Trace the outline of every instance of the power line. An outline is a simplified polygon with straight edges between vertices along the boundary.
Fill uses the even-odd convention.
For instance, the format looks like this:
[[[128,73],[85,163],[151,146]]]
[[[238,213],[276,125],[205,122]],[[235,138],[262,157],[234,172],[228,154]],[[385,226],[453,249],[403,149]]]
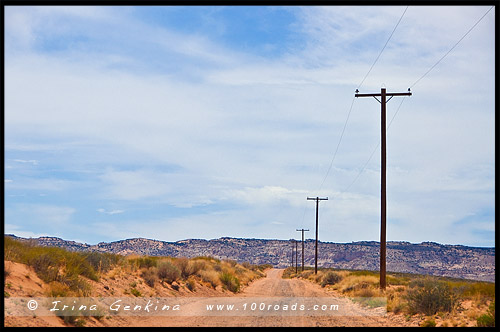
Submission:
[[[408,6],[407,6],[401,16],[393,30],[385,44],[377,57],[374,62],[371,66],[367,73],[361,82],[358,86],[357,89],[359,89],[366,79],[370,73],[374,66],[377,62],[393,35],[400,23],[408,8]]]
[[[453,51],[456,47],[484,18],[495,6],[491,6],[486,12],[458,41],[454,44],[452,48],[448,51],[432,66],[418,79],[409,87],[411,88],[417,84],[426,76],[449,54]],[[320,188],[322,188],[330,172],[342,141],[349,118],[352,111],[355,97],[353,98],[340,138],[333,156],[326,174],[322,181]],[[366,79],[379,59],[400,23],[408,8],[407,5],[401,16],[379,54],[359,85],[358,84],[358,90]],[[368,159],[354,179],[345,190],[340,193],[346,193],[356,181],[369,163],[380,144],[380,140]],[[398,108],[392,118],[387,128],[388,130],[399,111],[403,103],[406,98],[403,98]],[[307,208],[305,206],[302,221],[303,224]]]
[[[354,179],[345,190],[344,190],[340,193],[344,193],[348,191],[351,187],[357,180],[368,164],[377,150],[380,144],[380,140],[372,152],[370,156],[363,166]],[[396,115],[399,111],[405,99],[407,98],[403,98],[400,104],[392,118],[387,127],[387,131],[388,131]]]
[[[349,118],[352,111],[355,98],[356,97],[354,97],[351,104],[346,121],[345,121],[344,125],[340,138],[333,156],[326,174],[318,190],[318,191],[322,189],[323,185],[326,180],[333,165],[333,163],[337,154],[338,150],[344,134]]]
[[[348,122],[353,108],[355,97],[354,97],[351,103],[351,105],[345,122],[343,128],[340,138],[333,156],[328,169],[324,178],[318,190],[321,190],[330,172],[337,154],[338,150],[343,138],[347,124]],[[388,44],[403,18],[409,6],[407,6],[403,12],[398,21],[377,57],[360,83],[357,88],[357,90],[360,88],[378,61],[383,52]]]
[[[494,7],[495,6],[492,6],[464,35],[455,43],[453,47],[440,58],[434,65],[430,67],[430,69],[426,71],[423,75],[410,86],[410,88],[414,87],[421,80],[431,71],[450,53],[454,50],[457,45],[472,31],[482,20]]]
[[[462,40],[471,32],[494,7],[493,5],[459,40],[455,43],[453,47],[449,50],[432,66],[417,80],[409,87],[411,88],[413,87],[418,83],[438,65],[447,55],[451,53]],[[380,141],[374,149],[370,156],[354,179],[345,190],[340,193],[344,193],[348,191],[351,187],[357,180],[368,164],[372,158],[375,152],[378,148],[380,144]],[[403,103],[406,98],[403,98],[398,108],[392,118],[387,128],[388,130],[391,125],[394,119],[398,113]]]

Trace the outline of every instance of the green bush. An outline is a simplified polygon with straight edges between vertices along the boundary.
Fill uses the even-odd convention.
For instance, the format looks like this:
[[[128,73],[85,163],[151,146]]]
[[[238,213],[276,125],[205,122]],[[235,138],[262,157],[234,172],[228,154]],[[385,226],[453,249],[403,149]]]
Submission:
[[[157,279],[158,279],[158,274],[156,266],[142,271],[141,276],[144,280],[145,282],[148,286],[153,288]]]
[[[227,263],[232,267],[235,267],[237,265],[237,261],[236,260],[226,259],[223,261]]]
[[[495,298],[495,283],[476,281],[472,282],[472,281],[465,280],[463,281],[448,281],[448,284],[462,296],[469,298],[473,298],[477,296],[486,297],[493,299]]]
[[[136,267],[140,269],[145,268],[157,267],[160,257],[144,256],[146,257],[142,257],[134,258],[129,260],[129,263],[136,266]]]
[[[458,302],[458,296],[452,291],[450,286],[446,282],[429,279],[421,279],[410,283],[410,288],[407,293],[406,298],[408,302],[408,307],[412,313],[422,313],[428,315],[434,315],[439,311],[448,312],[452,311],[456,306]]]
[[[205,261],[202,261],[190,260],[184,257],[180,257],[182,258],[177,258],[173,263],[175,264],[174,265],[178,267],[181,273],[182,278],[185,279],[189,278],[190,276],[195,274],[205,267],[206,265]]]
[[[341,281],[342,279],[341,275],[331,271],[330,271],[323,275],[323,276],[321,280],[321,286],[324,287],[328,285],[333,285]]]
[[[238,292],[240,288],[240,284],[239,279],[232,274],[228,272],[224,272],[220,273],[219,278],[225,288],[234,293]]]
[[[191,291],[193,292],[194,291],[196,287],[196,283],[195,279],[191,278],[189,278],[186,283],[186,287]]]
[[[356,270],[358,271],[354,271],[350,272],[350,275],[355,276],[379,276],[379,272],[374,271],[362,270]]]
[[[160,261],[162,262],[158,263],[157,272],[158,277],[163,281],[165,281],[170,284],[175,281],[179,279],[181,275],[181,273],[178,267],[173,264],[169,261]]]
[[[192,259],[194,260],[202,260],[209,261],[217,263],[219,263],[221,262],[220,259],[215,258],[211,256],[197,256]]]
[[[480,315],[477,319],[477,326],[480,327],[495,327],[495,303],[494,301],[490,303],[489,308],[487,314]]]
[[[76,292],[81,296],[87,296],[90,292],[90,285],[79,277],[83,276],[95,281],[99,280],[98,275],[91,263],[96,261],[92,258],[89,262],[86,258],[87,254],[71,252],[61,248],[53,247],[44,247],[38,246],[31,242],[21,242],[8,237],[4,237],[4,241],[5,258],[17,262],[25,264],[32,267],[40,279],[47,283],[58,282],[69,287],[70,290]],[[98,257],[94,255],[91,257]]]
[[[131,294],[137,297],[141,297],[142,295],[139,290],[135,289],[137,288],[132,288],[130,292],[131,292]]]
[[[434,319],[430,318],[426,320],[419,326],[424,327],[436,327],[436,323]]]
[[[100,273],[105,273],[112,269],[116,265],[124,258],[120,256],[115,254],[107,253],[91,252],[89,253],[80,253],[84,260],[88,262],[92,268]]]
[[[38,276],[44,281],[48,283],[52,281],[56,281],[61,279],[59,275],[59,263],[55,257],[45,253],[35,256],[31,257],[31,255],[27,256],[26,261],[27,265],[32,266]]]

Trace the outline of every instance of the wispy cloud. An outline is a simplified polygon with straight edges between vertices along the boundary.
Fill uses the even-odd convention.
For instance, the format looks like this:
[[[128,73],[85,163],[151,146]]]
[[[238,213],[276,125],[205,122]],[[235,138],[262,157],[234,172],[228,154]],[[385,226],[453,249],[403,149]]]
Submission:
[[[12,161],[19,163],[29,163],[35,166],[38,165],[38,161],[36,160],[25,160],[19,159],[15,159]]]
[[[115,236],[163,236],[170,241],[195,236],[268,236],[270,224],[276,237],[289,238],[299,226],[310,227],[313,206],[304,199],[310,195],[327,195],[331,199],[321,207],[324,240],[345,241],[378,238],[380,165],[378,151],[348,192],[343,192],[359,174],[380,138],[379,104],[372,99],[354,100],[354,91],[383,45],[405,7],[387,6],[248,8],[241,12],[229,9],[201,7],[194,13],[182,8],[156,8],[154,12],[132,7],[6,7],[5,60],[6,183],[10,219],[21,215],[15,204],[39,204],[40,218],[69,223],[81,232],[90,219],[97,224],[108,215],[116,215],[126,227],[109,222],[106,227]],[[413,89],[414,95],[405,101],[388,133],[388,211],[395,224],[389,231],[389,239],[415,241],[468,242],[468,235],[451,235],[451,225],[469,214],[492,208],[494,193],[494,15],[490,15],[435,70]],[[411,7],[361,89],[377,91],[383,83],[394,91],[405,90],[454,44],[487,7]],[[324,178],[350,108],[353,104],[343,140],[321,192],[317,192]],[[144,228],[138,231],[134,222],[154,227],[164,223],[179,228],[176,232],[155,233]],[[470,242],[494,243],[490,236],[477,233]],[[398,97],[388,104],[388,119],[393,117],[399,104]],[[88,241],[108,236],[91,232]],[[435,225],[438,230],[431,234],[424,228]],[[219,232],[204,226],[217,223]],[[470,59],[478,60],[470,67]]]
[[[108,211],[102,208],[99,208],[97,211],[101,213],[107,214],[109,215],[120,214],[126,212],[123,210],[112,210]]]

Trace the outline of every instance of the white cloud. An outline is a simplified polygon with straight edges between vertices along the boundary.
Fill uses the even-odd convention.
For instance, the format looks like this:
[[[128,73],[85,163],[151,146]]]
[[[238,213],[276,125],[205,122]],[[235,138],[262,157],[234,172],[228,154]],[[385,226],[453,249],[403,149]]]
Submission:
[[[6,223],[5,225],[5,229],[4,233],[7,234],[13,234],[19,237],[30,238],[37,238],[43,236],[47,236],[47,234],[42,232],[41,233],[29,231],[24,230],[22,226],[11,224]]]
[[[100,207],[97,211],[101,213],[104,213],[109,215],[120,214],[126,212],[123,210],[112,210],[108,211],[105,209],[101,208]]]
[[[287,237],[284,224],[292,233],[309,210],[305,196],[328,195],[333,201],[322,206],[327,236],[338,241],[377,238],[378,202],[380,173],[379,150],[347,194],[342,192],[353,180],[379,141],[380,111],[377,101],[356,98],[343,140],[321,193],[315,191],[323,181],[357,88],[405,7],[297,7],[296,33],[307,40],[303,49],[291,49],[281,58],[267,58],[243,53],[207,36],[176,32],[135,19],[132,10],[90,7],[80,12],[73,8],[12,10],[6,21],[5,111],[7,151],[21,153],[10,159],[18,163],[39,164],[28,153],[34,150],[46,155],[58,150],[57,163],[61,168],[87,170],[78,181],[91,182],[96,197],[113,205],[114,200],[146,204],[159,202],[183,209],[216,206],[225,212],[223,222],[243,220],[241,224],[225,229],[244,234],[245,230],[265,235],[258,224],[283,225],[281,236]],[[394,230],[393,236],[421,238],[428,233],[413,225],[422,219],[424,224],[440,223],[444,234],[451,223],[472,212],[492,205],[487,201],[494,193],[494,34],[491,30],[494,19],[488,16],[464,42],[412,90],[414,95],[405,101],[388,134],[388,184],[392,217],[402,221]],[[362,88],[377,91],[383,82],[393,91],[404,91],[459,39],[482,14],[488,7],[410,7],[396,32]],[[22,173],[4,180],[11,189],[34,189],[66,192],[74,188],[75,182],[52,177],[34,178]],[[51,53],[37,48],[40,38],[51,33],[60,21],[65,24],[58,37],[77,32],[88,38],[87,50],[76,47]],[[220,214],[195,217],[202,222],[217,222]],[[390,120],[400,102],[395,99],[387,105]],[[163,164],[176,165],[177,171],[157,170]],[[125,210],[98,209],[100,213],[119,214]],[[436,202],[429,207],[426,194]],[[178,231],[179,238],[191,237]],[[479,60],[471,67],[470,58]],[[13,48],[21,52],[12,56]]]
[[[226,194],[226,196],[236,200],[236,201],[240,201],[250,206],[275,205],[277,201],[281,203],[285,202],[290,205],[301,206],[303,202],[303,197],[307,196],[307,191],[298,189],[289,189],[277,186],[265,186],[256,188],[248,187],[241,189],[229,190]]]
[[[36,160],[25,160],[19,159],[15,159],[12,161],[19,163],[29,163],[35,166],[38,165],[38,161]]]

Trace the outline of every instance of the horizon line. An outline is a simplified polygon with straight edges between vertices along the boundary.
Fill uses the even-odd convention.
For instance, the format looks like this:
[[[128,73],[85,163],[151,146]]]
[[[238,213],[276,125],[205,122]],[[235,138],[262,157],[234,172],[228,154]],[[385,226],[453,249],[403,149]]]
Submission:
[[[111,241],[108,242],[102,241],[95,244],[73,240],[69,240],[56,236],[47,235],[36,237],[26,237],[18,236],[12,233],[4,234],[4,236],[13,236],[17,238],[27,239],[54,238],[70,242],[74,242],[92,246],[96,246],[103,243],[107,244],[124,241],[140,239],[147,240],[170,243],[176,243],[184,241],[195,240],[212,241],[224,239],[254,240],[273,241],[291,241],[293,240],[301,242],[301,240],[294,239],[258,238],[250,238],[238,237],[224,236],[217,238],[206,239],[200,238],[188,238],[175,241],[168,241],[143,237],[135,237]],[[473,248],[484,248],[488,249],[495,248],[495,246],[475,246],[460,244],[441,243],[433,241],[412,242],[403,240],[391,240],[386,243],[407,243],[412,245],[427,244],[435,244],[445,246],[459,246]],[[363,240],[347,242],[340,242],[324,241],[318,240],[318,242],[326,243],[341,244],[370,243],[380,243],[380,241],[372,240]],[[312,237],[304,240],[304,242],[315,241]]]

